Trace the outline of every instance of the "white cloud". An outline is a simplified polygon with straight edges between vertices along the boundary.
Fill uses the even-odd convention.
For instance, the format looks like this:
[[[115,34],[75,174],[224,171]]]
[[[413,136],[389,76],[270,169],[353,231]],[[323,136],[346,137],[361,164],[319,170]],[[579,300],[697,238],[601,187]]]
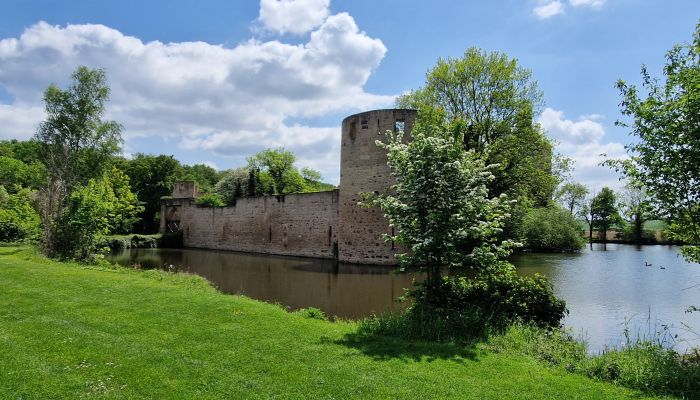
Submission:
[[[45,115],[43,107],[38,106],[16,105],[10,105],[0,104],[0,138],[5,139],[29,139],[36,131],[38,125]]]
[[[348,113],[390,105],[395,97],[367,93],[362,87],[384,56],[386,48],[382,42],[361,32],[350,15],[341,13],[329,16],[310,34],[306,43],[291,45],[276,40],[262,41],[252,39],[232,48],[201,42],[162,43],[158,41],[144,42],[103,25],[80,25],[54,26],[41,22],[27,28],[20,37],[0,40],[0,85],[15,98],[14,103],[0,106],[0,132],[7,137],[27,138],[44,116],[40,93],[52,82],[65,86],[72,72],[80,65],[105,68],[111,89],[108,117],[123,124],[127,151],[135,151],[128,140],[138,137],[158,136],[178,142],[182,148],[240,157],[269,146],[285,145],[301,152],[307,144],[312,150],[299,158],[325,160],[335,157],[335,165],[321,172],[326,176],[337,176],[339,128],[311,128],[299,125],[289,126],[289,120]],[[167,149],[150,150],[168,153]]]
[[[573,179],[590,187],[600,188],[606,186],[617,188],[621,186],[618,178],[618,174],[609,168],[599,165],[607,158],[613,158],[617,159],[626,157],[626,151],[623,144],[615,142],[604,142],[605,134],[605,128],[599,121],[603,117],[599,114],[592,114],[582,117],[576,121],[566,119],[563,112],[548,107],[539,115],[538,122],[548,132],[549,136],[557,141],[557,151],[575,161]]]
[[[570,4],[575,7],[584,7],[599,8],[603,6],[606,2],[606,0],[569,0]]]
[[[260,10],[259,21],[265,29],[281,34],[289,33],[296,34],[301,34],[306,33],[321,25],[329,14],[329,8],[330,0],[260,0]]]
[[[559,0],[552,0],[554,1],[549,1],[534,8],[533,11],[536,17],[540,19],[547,19],[564,12],[564,8],[562,2]]]
[[[568,120],[564,118],[564,113],[548,107],[541,113],[538,121],[545,130],[554,138],[564,143],[569,143],[578,144],[596,142],[602,138],[605,132],[602,124],[591,118],[583,118],[577,121]]]

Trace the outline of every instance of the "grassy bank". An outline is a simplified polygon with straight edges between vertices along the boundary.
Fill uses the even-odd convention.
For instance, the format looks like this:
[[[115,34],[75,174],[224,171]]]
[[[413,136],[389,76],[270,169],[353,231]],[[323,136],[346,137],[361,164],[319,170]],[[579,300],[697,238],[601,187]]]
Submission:
[[[419,344],[380,338],[371,339],[354,337],[356,326],[351,323],[330,323],[287,312],[279,307],[241,297],[220,294],[198,277],[161,272],[92,267],[52,262],[38,256],[29,249],[2,246],[0,255],[0,398],[38,399],[95,397],[114,398],[388,398],[547,399],[647,398],[637,393],[544,365],[532,357],[509,352],[495,352],[487,346],[463,347],[445,344]]]

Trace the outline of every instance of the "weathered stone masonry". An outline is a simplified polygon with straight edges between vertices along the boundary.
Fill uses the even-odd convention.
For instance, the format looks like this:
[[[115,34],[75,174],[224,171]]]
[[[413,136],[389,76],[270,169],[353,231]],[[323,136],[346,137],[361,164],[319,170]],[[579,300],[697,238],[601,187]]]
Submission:
[[[375,141],[382,138],[381,133],[387,130],[403,129],[408,136],[415,121],[415,110],[390,109],[365,112],[347,117],[342,124],[340,179],[339,190],[325,192],[281,195],[238,199],[234,207],[196,207],[197,188],[190,182],[179,182],[175,184],[172,198],[163,200],[161,214],[161,231],[180,229],[183,233],[183,245],[192,247],[287,255],[332,258],[345,262],[373,264],[395,264],[396,247],[391,243],[385,243],[380,235],[392,232],[380,210],[358,208],[359,192],[382,192],[394,181],[386,162],[386,152],[375,145]]]

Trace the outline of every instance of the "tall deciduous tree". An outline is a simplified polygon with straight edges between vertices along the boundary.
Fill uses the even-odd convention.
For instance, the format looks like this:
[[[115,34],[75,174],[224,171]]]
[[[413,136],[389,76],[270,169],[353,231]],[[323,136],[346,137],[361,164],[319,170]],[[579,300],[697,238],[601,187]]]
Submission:
[[[199,185],[200,191],[207,193],[211,191],[220,178],[219,174],[215,168],[205,164],[196,164],[194,165],[183,165],[181,175],[177,177],[178,180],[185,181],[194,181]]]
[[[53,84],[48,87],[44,93],[46,118],[39,126],[35,138],[40,143],[44,161],[47,167],[48,181],[44,191],[44,201],[42,213],[42,221],[45,228],[44,242],[45,248],[49,254],[53,254],[58,248],[55,236],[56,227],[53,222],[61,219],[63,212],[68,209],[67,202],[75,186],[86,184],[91,178],[99,177],[109,165],[109,160],[118,153],[121,140],[121,126],[116,122],[102,120],[109,95],[109,89],[104,71],[81,66],[72,75],[72,82],[68,88],[64,90]]]
[[[267,172],[273,178],[275,193],[282,194],[292,192],[300,192],[303,188],[303,179],[299,173],[293,165],[296,160],[295,154],[285,149],[280,148],[278,149],[266,149],[248,158],[249,168],[256,169],[262,172]]]
[[[390,193],[377,195],[365,194],[363,205],[376,205],[385,213],[391,225],[395,227],[396,236],[386,236],[385,240],[393,240],[406,246],[410,251],[398,256],[403,265],[417,265],[426,268],[429,281],[439,279],[442,268],[463,267],[481,268],[492,265],[495,259],[508,253],[510,242],[502,242],[496,238],[502,227],[507,201],[502,197],[490,198],[486,185],[493,177],[482,161],[471,152],[465,152],[460,142],[455,140],[452,135],[433,127],[417,124],[412,131],[412,140],[408,143],[402,142],[403,132],[386,131],[387,143],[377,143],[388,151],[388,164],[397,181]]]
[[[558,180],[553,174],[552,145],[533,119],[542,104],[542,95],[530,71],[518,65],[517,61],[500,52],[486,52],[477,48],[470,48],[459,58],[439,59],[436,66],[427,72],[425,86],[400,97],[397,101],[397,106],[418,109],[421,121],[444,125],[444,130],[453,132],[466,150],[472,150],[488,164],[499,164],[493,171],[495,178],[488,184],[492,195],[507,193],[513,198],[525,198],[527,203],[544,207],[551,199]]]
[[[684,255],[691,260],[700,262],[700,221],[700,22],[696,27],[691,43],[675,46],[667,53],[663,73],[666,79],[660,80],[652,77],[645,67],[642,68],[642,89],[621,80],[616,85],[622,96],[621,111],[624,116],[630,117],[632,121],[618,121],[618,125],[629,128],[631,135],[638,139],[627,147],[630,160],[609,162],[629,179],[644,186],[649,192],[659,213],[670,219],[672,236],[694,246],[684,248]]]
[[[556,195],[557,200],[569,211],[572,216],[578,215],[585,204],[586,197],[588,194],[588,190],[586,186],[582,184],[574,182],[568,182],[564,184],[557,190]]]
[[[648,194],[645,189],[628,184],[625,188],[621,195],[620,204],[622,214],[631,222],[633,239],[636,244],[641,244],[643,240],[643,227],[645,222],[652,218],[653,214],[653,209]]]
[[[593,234],[595,223],[595,215],[593,211],[593,201],[596,196],[595,191],[585,198],[583,205],[580,211],[580,215],[584,218],[588,226],[588,233],[589,243],[592,243],[593,239]]]
[[[144,209],[140,214],[140,220],[136,226],[136,231],[143,233],[154,233],[158,231],[159,223],[157,216],[160,211],[160,205],[161,197],[172,194],[173,184],[182,173],[182,168],[179,162],[171,156],[163,155],[156,156],[137,153],[134,158],[126,163],[125,171],[130,178],[131,189],[144,204]]]
[[[621,221],[614,191],[608,187],[604,187],[592,200],[591,205],[592,225],[594,229],[598,231],[599,238],[605,243],[607,240],[606,233],[611,229],[613,225]]]

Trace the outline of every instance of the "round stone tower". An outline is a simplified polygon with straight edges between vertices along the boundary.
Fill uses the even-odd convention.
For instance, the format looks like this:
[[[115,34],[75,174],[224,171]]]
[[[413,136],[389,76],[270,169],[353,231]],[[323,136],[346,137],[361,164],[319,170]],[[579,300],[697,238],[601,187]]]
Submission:
[[[360,113],[345,118],[342,123],[339,202],[338,241],[338,259],[342,262],[380,264],[395,264],[397,250],[393,243],[384,242],[381,235],[392,231],[380,210],[375,208],[369,209],[360,208],[357,204],[360,192],[382,192],[395,181],[387,165],[386,151],[376,145],[375,140],[387,140],[383,133],[388,130],[396,131],[403,129],[407,137],[415,123],[416,111],[407,109],[385,109]]]

